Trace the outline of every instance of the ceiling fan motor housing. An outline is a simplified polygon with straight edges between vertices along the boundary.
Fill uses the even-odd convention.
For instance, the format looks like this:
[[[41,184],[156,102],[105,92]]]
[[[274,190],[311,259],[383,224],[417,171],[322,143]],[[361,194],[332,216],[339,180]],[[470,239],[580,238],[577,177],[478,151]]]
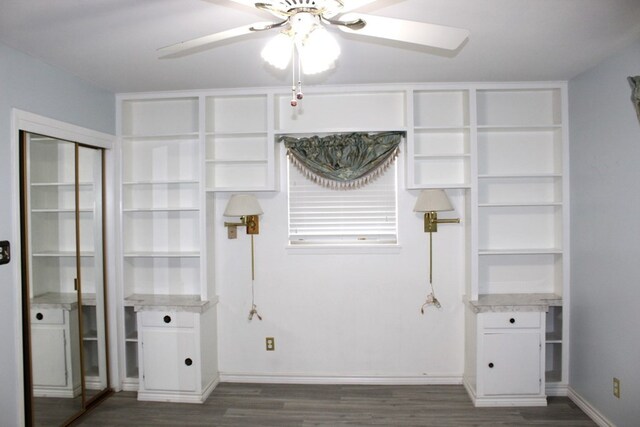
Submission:
[[[298,10],[312,13],[316,15],[322,15],[328,17],[336,16],[343,8],[343,2],[340,0],[280,0],[270,4],[274,8],[293,13],[297,12]]]

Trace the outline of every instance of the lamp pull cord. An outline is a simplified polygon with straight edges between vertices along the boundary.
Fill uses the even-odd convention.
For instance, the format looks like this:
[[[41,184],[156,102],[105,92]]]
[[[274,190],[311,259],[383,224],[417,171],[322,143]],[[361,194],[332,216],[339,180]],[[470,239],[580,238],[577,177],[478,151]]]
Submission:
[[[250,321],[254,318],[254,314],[261,322],[262,318],[258,312],[257,307],[255,303],[255,286],[254,288],[255,280],[255,274],[254,251],[254,235],[251,235],[251,270],[252,274],[251,287],[251,300],[252,304],[248,319]]]
[[[435,296],[432,280],[432,267],[433,261],[432,252],[433,254],[432,247],[432,237],[433,233],[429,231],[429,286],[431,291],[428,295],[425,302],[420,308],[421,314],[425,314],[424,313],[425,306],[433,305],[437,308],[441,308],[441,304]]]

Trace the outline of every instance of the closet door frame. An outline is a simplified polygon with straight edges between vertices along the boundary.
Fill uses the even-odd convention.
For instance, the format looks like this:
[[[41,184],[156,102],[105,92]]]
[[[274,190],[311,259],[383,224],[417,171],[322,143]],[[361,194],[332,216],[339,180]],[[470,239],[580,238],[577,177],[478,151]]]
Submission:
[[[29,313],[24,313],[21,286],[23,282],[22,259],[24,253],[21,243],[21,219],[20,135],[21,131],[45,135],[62,140],[72,141],[84,146],[103,149],[102,161],[103,171],[103,259],[110,261],[105,263],[104,275],[106,279],[104,283],[106,305],[108,311],[104,313],[107,320],[106,330],[116,331],[116,306],[118,296],[109,291],[117,289],[114,280],[116,276],[115,253],[117,242],[115,232],[115,223],[116,219],[114,205],[117,195],[113,192],[118,188],[115,184],[115,160],[117,156],[114,136],[35,114],[14,108],[12,112],[11,129],[11,146],[12,166],[11,199],[13,208],[12,225],[12,241],[14,257],[12,264],[13,283],[17,284],[14,291],[15,320],[14,324],[15,336],[15,372],[17,372],[15,387],[17,396],[16,415],[20,425],[25,425],[26,405],[25,397],[27,392],[22,374],[24,370],[24,352],[25,344],[23,336],[23,317]],[[107,336],[108,381],[112,389],[119,389],[118,377],[117,338],[112,334]]]

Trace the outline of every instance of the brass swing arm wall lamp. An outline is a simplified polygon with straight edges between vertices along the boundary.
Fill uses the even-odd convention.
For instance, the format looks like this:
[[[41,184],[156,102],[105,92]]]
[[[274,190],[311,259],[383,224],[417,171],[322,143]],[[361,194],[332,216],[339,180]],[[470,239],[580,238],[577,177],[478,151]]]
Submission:
[[[437,224],[448,223],[460,223],[460,218],[446,219],[439,219],[436,212],[443,211],[451,211],[453,208],[444,190],[438,189],[430,189],[428,190],[423,190],[420,194],[414,208],[414,212],[424,212],[424,232],[428,232],[430,233],[439,231],[438,230]]]
[[[224,226],[228,228],[228,239],[237,239],[237,227],[246,227],[246,233],[251,236],[251,260],[252,280],[255,280],[254,255],[254,244],[253,239],[254,235],[259,234],[259,215],[263,214],[263,211],[254,195],[246,194],[241,194],[237,195],[233,195],[230,199],[223,214],[226,217],[238,217],[240,222],[224,222]]]
[[[228,239],[237,239],[237,227],[246,227],[246,233],[251,236],[251,297],[252,303],[248,318],[250,322],[255,315],[259,320],[263,320],[261,316],[258,312],[255,302],[254,284],[255,278],[254,236],[259,234],[259,215],[263,214],[263,211],[254,195],[247,194],[231,195],[223,215],[226,217],[238,217],[240,222],[224,222],[224,226],[228,228]]]
[[[224,222],[224,226],[228,228],[228,238],[233,239],[237,238],[237,227],[246,227],[246,233],[250,235],[259,234],[259,217],[263,212],[255,196],[242,194],[232,196],[227,205],[223,215],[227,217],[239,217],[239,222]]]
[[[240,222],[224,222],[224,226],[228,228],[228,238],[233,239],[237,238],[237,227],[246,227],[246,234],[259,234],[259,219],[258,215],[246,215],[244,216],[240,216]]]
[[[437,215],[438,211],[451,211],[453,208],[444,190],[440,189],[429,189],[422,190],[418,198],[414,207],[414,212],[424,212],[424,232],[429,234],[429,284],[431,288],[431,292],[421,310],[424,314],[424,306],[433,304],[440,309],[440,304],[434,294],[432,276],[433,254],[432,233],[438,232],[438,224],[451,223],[460,223],[460,218],[451,218],[439,219]]]

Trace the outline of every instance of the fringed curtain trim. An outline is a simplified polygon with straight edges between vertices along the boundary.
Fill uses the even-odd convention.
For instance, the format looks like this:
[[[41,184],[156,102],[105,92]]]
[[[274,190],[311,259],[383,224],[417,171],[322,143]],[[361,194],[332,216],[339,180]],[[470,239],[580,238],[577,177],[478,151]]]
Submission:
[[[324,187],[343,190],[359,188],[367,184],[385,172],[399,154],[399,145],[404,132],[385,132],[376,134],[362,133],[335,134],[322,137],[316,136],[301,138],[282,136],[279,140],[284,142],[290,161],[309,179]]]

